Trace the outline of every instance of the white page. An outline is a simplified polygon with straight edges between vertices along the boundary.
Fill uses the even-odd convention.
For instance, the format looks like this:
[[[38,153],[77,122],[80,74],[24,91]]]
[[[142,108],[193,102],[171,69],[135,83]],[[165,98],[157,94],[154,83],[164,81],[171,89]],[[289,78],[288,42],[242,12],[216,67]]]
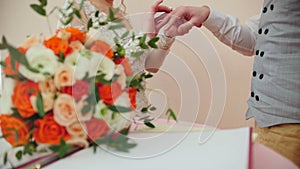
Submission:
[[[250,128],[239,128],[241,129],[222,130],[216,131],[212,137],[204,144],[199,144],[199,136],[201,132],[179,133],[146,133],[132,134],[131,136],[136,138],[138,146],[130,151],[130,153],[122,153],[114,151],[112,153],[100,149],[95,155],[92,149],[85,149],[64,159],[45,167],[47,169],[96,169],[100,168],[107,169],[118,169],[122,168],[139,169],[162,169],[166,168],[179,169],[248,169],[250,134]],[[150,155],[152,157],[145,158]]]

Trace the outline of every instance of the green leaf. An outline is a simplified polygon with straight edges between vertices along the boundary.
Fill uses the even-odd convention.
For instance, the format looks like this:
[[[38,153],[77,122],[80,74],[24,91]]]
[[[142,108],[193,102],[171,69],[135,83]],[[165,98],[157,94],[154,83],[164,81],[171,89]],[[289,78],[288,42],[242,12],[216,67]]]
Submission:
[[[115,15],[114,11],[110,8],[109,7],[109,12],[108,19],[109,21],[113,21],[115,19]]]
[[[10,45],[6,42],[5,42],[6,44],[4,45],[6,45],[9,52],[12,57],[12,62],[16,61],[15,60],[19,62],[19,63],[24,65],[27,69],[35,73],[39,73],[39,71],[38,70],[31,67],[28,62],[24,54],[22,54],[19,50],[14,47]],[[13,62],[12,64],[14,64]]]
[[[115,24],[117,25],[112,25],[107,29],[110,30],[115,30],[120,29],[125,27],[125,25],[123,24]]]
[[[85,0],[81,0],[80,7],[79,5],[79,9],[80,11],[83,7]]]
[[[75,15],[80,19],[82,18],[82,17],[79,10],[75,8],[73,10]]]
[[[169,109],[168,109],[166,114],[174,120],[177,121],[177,118],[174,112],[170,107]]]
[[[38,112],[37,112],[40,117],[44,117],[46,113],[44,109],[43,97],[42,96],[40,92],[37,97],[36,104]]]
[[[62,63],[64,63],[65,58],[64,54],[60,51],[58,55],[58,61]]]
[[[106,75],[102,73],[102,74],[97,75],[95,78],[95,82],[98,82],[102,84],[107,84],[107,85],[111,84],[111,81],[106,80],[105,77]]]
[[[122,39],[126,38],[129,34],[131,32],[127,31],[121,35],[121,39]]]
[[[91,17],[88,21],[87,26],[88,31],[93,25],[93,22]]]
[[[148,45],[153,48],[158,48],[158,45],[157,47],[156,43],[159,39],[159,37],[156,37],[152,38],[152,39],[148,41]]]
[[[152,107],[154,106],[150,107],[150,111],[155,111],[156,109],[156,107]]]
[[[95,17],[99,17],[99,13],[100,13],[98,9],[95,13]]]
[[[131,126],[128,127],[120,131],[119,133],[123,135],[128,135],[130,130],[130,128]]]
[[[151,78],[154,76],[150,73],[149,73],[144,76],[146,79]]]
[[[58,153],[58,157],[61,158],[65,157],[65,156],[71,148],[72,146],[68,144],[67,145],[65,141],[62,137],[61,140],[60,145],[57,145],[51,146],[48,148],[54,152]]]
[[[144,44],[146,40],[147,35],[146,34],[141,37],[139,37],[140,42],[139,40],[140,45],[141,44]]]
[[[90,112],[91,108],[91,105],[88,105],[84,106],[82,110],[82,114],[86,114]]]
[[[20,149],[20,151],[18,151],[15,155],[18,160],[21,160],[22,158],[23,153]]]
[[[74,17],[73,16],[72,14],[71,17],[70,15],[66,22],[62,23],[65,25],[67,25],[71,23]]]
[[[30,5],[33,10],[39,14],[43,16],[46,16],[46,11],[43,7],[36,4],[32,4]]]
[[[134,57],[139,57],[143,55],[144,51],[138,51],[136,52],[131,52],[131,56]]]
[[[139,45],[142,49],[149,49],[149,47],[145,44],[143,43]]]
[[[131,108],[122,106],[110,105],[108,106],[107,106],[111,111],[116,112],[123,113],[130,112],[133,110]]]
[[[144,123],[147,127],[151,128],[155,128],[155,125],[153,124],[149,121],[146,121],[145,119]]]
[[[6,49],[6,47],[2,44],[0,44],[0,50]]]
[[[38,1],[42,4],[40,5],[44,7],[45,6],[47,6],[47,0],[40,0]]]
[[[7,67],[7,65],[4,61],[0,61],[0,65],[4,67]]]
[[[148,112],[148,107],[143,107],[141,110],[142,113],[144,113]]]
[[[4,160],[3,161],[4,165],[6,165],[8,160],[8,153],[6,151],[4,155]]]

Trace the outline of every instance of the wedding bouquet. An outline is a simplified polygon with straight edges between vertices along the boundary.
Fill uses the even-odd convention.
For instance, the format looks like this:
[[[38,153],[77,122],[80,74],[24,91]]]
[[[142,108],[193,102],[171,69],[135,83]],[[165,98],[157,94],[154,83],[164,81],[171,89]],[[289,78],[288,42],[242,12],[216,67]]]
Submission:
[[[130,125],[135,114],[136,104],[136,93],[145,89],[142,84],[148,78],[153,76],[149,73],[134,75],[128,57],[139,57],[145,50],[156,47],[157,38],[147,40],[146,35],[138,36],[128,31],[116,36],[112,42],[102,36],[95,36],[95,29],[89,24],[89,31],[85,32],[73,27],[58,29],[51,37],[37,36],[31,36],[20,46],[16,48],[3,37],[0,46],[0,50],[8,50],[9,54],[1,64],[3,68],[5,93],[1,98],[0,124],[3,138],[13,147],[23,147],[15,154],[18,160],[24,155],[31,155],[41,149],[57,153],[59,157],[64,157],[69,150],[75,146],[85,148],[91,146],[95,147],[101,144],[105,144],[120,151],[126,151],[136,146],[126,136],[130,130]],[[114,17],[118,10],[110,10],[110,13],[105,20],[98,25],[105,28],[104,33],[117,33],[117,29],[123,28],[119,18]],[[44,7],[48,4],[46,0],[39,0],[40,4],[30,5],[34,10],[42,15],[46,15]],[[73,15],[80,18],[79,10],[71,6],[67,7],[74,11],[63,16],[69,17],[64,24],[69,24]],[[150,118],[145,118],[143,123],[149,127],[154,127]],[[142,109],[142,112],[148,112],[156,109],[151,105]],[[173,112],[169,109],[170,116],[175,117]],[[7,152],[4,156],[4,164],[7,160]],[[130,56],[126,55],[130,48]],[[126,40],[128,46],[123,46]]]

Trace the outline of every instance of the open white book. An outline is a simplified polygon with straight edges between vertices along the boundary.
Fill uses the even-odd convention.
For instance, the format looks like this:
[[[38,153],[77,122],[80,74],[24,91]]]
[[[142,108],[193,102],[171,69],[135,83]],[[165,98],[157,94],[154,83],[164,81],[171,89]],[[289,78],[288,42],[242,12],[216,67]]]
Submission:
[[[216,130],[207,142],[200,144],[199,139],[201,132],[178,132],[156,133],[141,133],[131,134],[132,139],[136,141],[138,145],[128,153],[122,153],[104,148],[99,150],[94,154],[92,149],[85,149],[45,167],[47,169],[56,169],[60,168],[73,169],[94,169],[98,168],[117,169],[123,168],[138,169],[162,169],[166,168],[177,169],[250,169],[251,136],[251,128],[238,128],[240,129],[220,130]],[[208,133],[212,131],[204,131]]]

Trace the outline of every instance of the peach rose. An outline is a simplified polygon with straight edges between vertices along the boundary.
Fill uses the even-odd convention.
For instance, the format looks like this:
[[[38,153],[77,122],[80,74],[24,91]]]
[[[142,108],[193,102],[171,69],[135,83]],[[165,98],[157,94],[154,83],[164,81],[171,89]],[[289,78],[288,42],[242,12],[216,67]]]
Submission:
[[[53,113],[50,113],[43,117],[43,119],[39,119],[34,122],[35,127],[33,131],[33,136],[36,142],[44,144],[50,144],[55,145],[60,144],[60,141],[62,137],[64,140],[68,140],[70,137],[71,136],[67,133],[66,128],[60,125],[55,121],[53,117]]]
[[[67,94],[60,94],[56,99],[54,103],[53,114],[54,112],[54,118],[57,123],[63,126],[67,126],[71,124],[76,121],[77,121],[77,117],[75,107],[75,101],[73,97]]]
[[[54,83],[57,88],[60,88],[66,86],[72,86],[75,82],[73,69],[68,66],[64,65],[60,67],[55,74],[54,79]]]
[[[81,50],[85,49],[84,45],[79,41],[72,41],[69,46],[74,50]]]
[[[74,137],[71,138],[66,141],[67,145],[68,144],[79,147],[86,148],[90,145],[89,144],[87,140],[82,138]]]
[[[67,130],[70,135],[74,137],[85,139],[87,138],[86,130],[86,126],[85,123],[79,122],[80,121],[76,121],[66,127]]]
[[[54,93],[56,92],[56,88],[54,84],[54,80],[51,78],[49,78],[44,81],[39,82],[39,87],[41,92],[44,93]]]
[[[24,118],[28,118],[36,114],[36,112],[33,107],[30,98],[33,96],[37,96],[39,91],[38,84],[30,81],[27,81],[23,82],[18,82],[15,87],[14,90],[12,97],[12,101],[14,106],[18,109],[20,115]]]
[[[6,141],[10,143],[13,146],[18,146],[25,145],[29,140],[30,133],[25,123],[19,119],[18,118],[7,115],[0,115],[0,125],[2,133],[5,137],[4,137]],[[17,139],[16,136],[16,132],[17,134]]]

